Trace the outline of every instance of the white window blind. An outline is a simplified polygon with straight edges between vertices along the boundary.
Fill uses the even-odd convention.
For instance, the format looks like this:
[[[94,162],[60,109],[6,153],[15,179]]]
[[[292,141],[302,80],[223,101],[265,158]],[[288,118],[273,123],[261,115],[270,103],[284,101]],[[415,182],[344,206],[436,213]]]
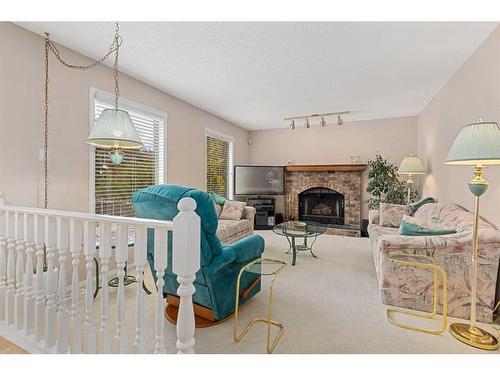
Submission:
[[[233,142],[232,138],[215,132],[207,130],[206,135],[206,191],[215,193],[232,200],[232,192],[233,184],[232,179],[233,157]]]
[[[145,148],[138,150],[121,150],[125,156],[121,165],[113,165],[109,158],[109,149],[95,147],[93,164],[94,188],[94,211],[98,214],[126,216],[133,216],[133,211],[131,203],[131,197],[134,192],[144,187],[159,183],[164,183],[165,167],[165,117],[158,116],[153,110],[149,111],[146,107],[142,108],[124,103],[120,103],[120,108],[128,112]],[[104,109],[114,107],[112,95],[109,99],[100,93],[94,97],[94,124]]]

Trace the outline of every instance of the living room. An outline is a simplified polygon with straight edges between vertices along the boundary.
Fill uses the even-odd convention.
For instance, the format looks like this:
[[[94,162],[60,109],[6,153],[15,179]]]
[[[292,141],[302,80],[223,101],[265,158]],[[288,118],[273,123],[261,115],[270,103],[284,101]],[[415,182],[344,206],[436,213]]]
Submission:
[[[0,22],[2,128],[0,180],[0,353],[109,354],[181,353],[236,354],[497,354],[500,337],[500,215],[496,204],[500,196],[500,106],[500,26],[488,16],[484,21],[438,22],[423,18],[416,22],[366,22],[349,20],[266,22],[257,18],[251,22],[223,22],[216,16],[208,23],[182,16],[170,21],[140,20],[128,15],[121,22],[38,18],[17,15]]]

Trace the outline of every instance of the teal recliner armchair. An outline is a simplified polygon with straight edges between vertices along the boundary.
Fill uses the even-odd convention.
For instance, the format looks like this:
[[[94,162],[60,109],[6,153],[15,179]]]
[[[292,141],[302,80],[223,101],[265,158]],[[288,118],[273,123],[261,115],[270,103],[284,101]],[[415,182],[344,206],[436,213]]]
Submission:
[[[178,213],[177,205],[180,199],[187,197],[193,198],[197,204],[196,212],[201,219],[200,237],[201,265],[194,282],[196,291],[193,297],[193,302],[212,310],[214,320],[221,320],[233,313],[235,304],[236,282],[240,270],[242,266],[260,257],[264,249],[264,239],[258,235],[252,235],[244,238],[232,244],[222,244],[216,235],[218,220],[212,199],[206,192],[178,185],[155,185],[136,191],[131,198],[134,211],[136,217],[163,220],[172,220]],[[164,295],[177,296],[177,289],[179,285],[172,270],[172,237],[170,232],[168,240],[168,265],[164,278],[165,283],[163,291]],[[244,273],[242,277],[240,290],[246,291],[240,294],[240,303],[244,302],[260,291],[260,280],[256,274]],[[154,235],[150,229],[148,235],[148,249],[147,258],[156,283],[156,276],[154,270],[154,255],[153,251]]]

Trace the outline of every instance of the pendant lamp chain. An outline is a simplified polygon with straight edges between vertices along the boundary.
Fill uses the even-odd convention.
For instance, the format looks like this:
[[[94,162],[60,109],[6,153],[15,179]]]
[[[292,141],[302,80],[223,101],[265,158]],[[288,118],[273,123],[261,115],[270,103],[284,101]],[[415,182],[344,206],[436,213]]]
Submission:
[[[57,47],[50,39],[50,34],[45,32],[45,76],[44,99],[44,150],[43,154],[44,158],[44,208],[48,208],[48,187],[49,183],[48,174],[48,150],[49,128],[48,124],[49,102],[49,52],[51,52],[60,63],[66,67],[71,69],[85,71],[103,63],[115,52],[115,58],[113,68],[114,87],[115,99],[115,109],[118,109],[119,88],[118,79],[118,65],[119,49],[122,43],[122,39],[119,33],[119,25],[118,21],[115,25],[115,36],[106,54],[89,65],[76,65],[68,63],[63,60]]]

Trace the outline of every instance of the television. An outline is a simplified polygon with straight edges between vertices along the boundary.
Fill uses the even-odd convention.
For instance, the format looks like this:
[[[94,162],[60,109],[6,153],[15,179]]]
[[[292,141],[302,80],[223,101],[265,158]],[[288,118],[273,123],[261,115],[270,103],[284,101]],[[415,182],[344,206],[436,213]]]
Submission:
[[[282,195],[285,193],[284,188],[284,166],[260,166],[234,165],[234,195]]]

